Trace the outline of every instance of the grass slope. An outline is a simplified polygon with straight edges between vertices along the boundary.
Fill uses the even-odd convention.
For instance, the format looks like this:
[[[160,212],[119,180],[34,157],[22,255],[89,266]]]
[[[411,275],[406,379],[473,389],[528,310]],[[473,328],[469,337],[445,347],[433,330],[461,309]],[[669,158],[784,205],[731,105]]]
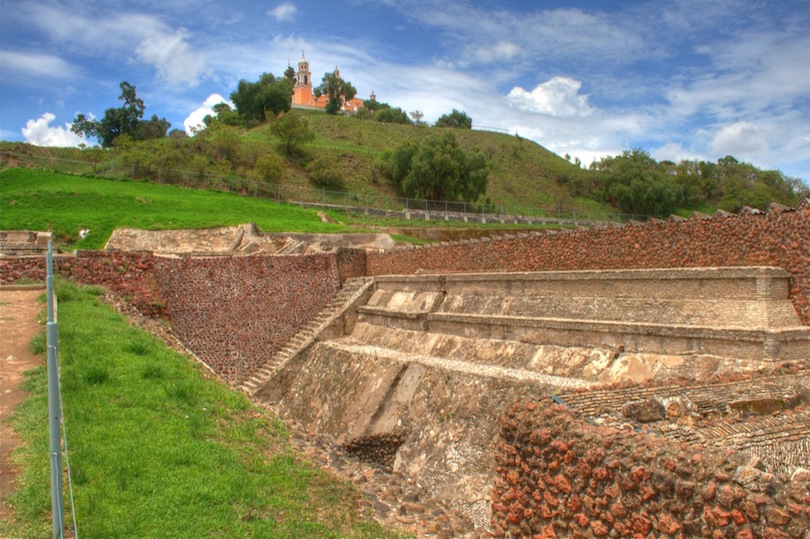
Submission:
[[[293,456],[284,427],[271,414],[250,404],[246,397],[203,375],[200,367],[168,349],[150,335],[128,325],[122,317],[97,299],[98,289],[59,283],[60,372],[79,534],[83,537],[396,537],[367,518],[358,491]],[[27,385],[31,395],[18,409],[12,421],[24,443],[13,456],[22,469],[18,491],[9,499],[15,513],[14,521],[0,523],[0,535],[7,537],[50,537],[50,519],[46,372],[44,366],[32,371]],[[66,481],[66,521],[71,521]]]
[[[321,222],[316,211],[233,194],[161,185],[145,182],[119,181],[22,169],[8,169],[0,171],[0,229],[52,230],[61,241],[85,249],[102,248],[115,228],[126,227],[153,229],[204,228],[255,222],[263,232],[345,232],[346,226]],[[90,234],[79,242],[78,232],[81,228],[90,228]]]

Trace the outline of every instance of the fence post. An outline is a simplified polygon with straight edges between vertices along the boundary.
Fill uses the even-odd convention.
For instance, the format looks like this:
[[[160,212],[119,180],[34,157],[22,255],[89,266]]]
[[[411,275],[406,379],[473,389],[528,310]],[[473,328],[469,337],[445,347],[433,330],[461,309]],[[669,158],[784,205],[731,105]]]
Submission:
[[[58,333],[55,318],[52,244],[49,243],[46,259],[47,274],[46,278],[48,321],[46,327],[47,370],[48,390],[49,429],[52,515],[52,537],[61,539],[64,535],[62,478],[61,455],[61,438],[60,434],[61,414],[59,407],[58,358]]]
[[[135,169],[136,165],[134,162],[132,165],[132,178],[134,181],[135,177]]]

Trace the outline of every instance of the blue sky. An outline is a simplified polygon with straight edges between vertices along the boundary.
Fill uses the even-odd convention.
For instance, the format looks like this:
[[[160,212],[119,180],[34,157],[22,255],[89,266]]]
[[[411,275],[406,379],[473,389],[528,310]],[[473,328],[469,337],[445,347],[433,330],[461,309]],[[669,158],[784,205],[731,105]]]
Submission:
[[[790,176],[810,180],[810,0],[523,1],[399,0],[310,1],[106,0],[4,0],[0,32],[0,139],[69,146],[78,142],[66,128],[78,112],[101,116],[107,107],[118,107],[119,82],[130,81],[146,104],[146,114],[166,117],[175,129],[198,122],[206,108],[232,93],[240,79],[255,80],[265,71],[280,75],[290,61],[295,66],[304,50],[317,79],[338,65],[344,78],[353,83],[362,99],[374,91],[378,99],[409,111],[420,110],[430,122],[454,108],[468,112],[477,128],[496,128],[531,139],[561,155],[577,156],[584,163],[634,147],[646,148],[657,160],[693,158],[714,160],[727,154],[764,168],[777,168]]]

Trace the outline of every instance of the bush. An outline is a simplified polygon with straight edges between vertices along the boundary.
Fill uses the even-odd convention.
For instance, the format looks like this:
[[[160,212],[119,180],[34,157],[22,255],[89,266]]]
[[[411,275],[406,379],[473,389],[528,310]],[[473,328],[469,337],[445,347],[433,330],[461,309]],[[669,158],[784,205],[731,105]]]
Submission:
[[[317,187],[334,191],[341,191],[345,189],[343,176],[326,157],[318,157],[308,164],[306,168],[311,183]]]
[[[280,182],[283,176],[285,166],[284,161],[279,155],[273,152],[269,152],[260,156],[256,162],[254,172],[256,178],[269,183],[276,183]]]

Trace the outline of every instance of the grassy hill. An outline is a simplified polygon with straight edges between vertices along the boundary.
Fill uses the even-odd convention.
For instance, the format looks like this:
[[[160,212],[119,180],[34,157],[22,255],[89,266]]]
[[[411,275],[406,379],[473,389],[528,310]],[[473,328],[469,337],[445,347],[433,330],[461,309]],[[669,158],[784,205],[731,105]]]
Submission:
[[[310,111],[296,111],[305,117],[316,137],[298,156],[285,156],[268,123],[248,129],[217,124],[190,138],[179,132],[160,139],[137,142],[126,141],[111,149],[43,148],[17,143],[0,143],[0,169],[16,166],[30,166],[74,173],[141,179],[207,189],[231,190],[246,195],[262,195],[291,200],[314,200],[300,195],[306,188],[320,200],[321,189],[315,187],[309,164],[320,161],[342,178],[340,192],[323,192],[324,203],[366,205],[387,209],[404,208],[406,204],[383,171],[382,158],[405,142],[423,139],[439,128],[385,123]],[[657,163],[647,154],[618,156],[599,163],[599,170],[584,170],[529,140],[507,134],[463,129],[452,129],[463,149],[478,149],[486,156],[489,173],[488,192],[471,208],[510,214],[538,215],[538,210],[574,210],[594,215],[616,214],[615,206],[637,214],[674,212],[688,216],[695,210],[710,214],[720,208],[734,212],[747,205],[764,209],[772,201],[793,205],[810,191],[799,179],[787,178],[778,171],[761,170],[727,155],[716,163]],[[666,209],[643,203],[655,197],[668,199]],[[151,226],[176,227],[178,222],[160,221]]]
[[[41,148],[19,143],[0,143],[0,151],[23,153],[47,159],[89,160],[98,163],[98,169],[108,173],[111,166],[120,173],[136,163],[145,168],[183,171],[198,175],[258,179],[257,162],[261,156],[271,152],[278,153],[278,140],[269,132],[269,125],[265,124],[249,129],[228,128],[213,132],[204,131],[196,136],[145,141],[106,150],[97,149]],[[497,208],[510,212],[529,207],[580,209],[607,212],[612,211],[610,207],[588,198],[571,197],[564,183],[575,176],[590,173],[577,167],[532,141],[509,135],[485,131],[453,130],[463,148],[480,148],[488,158],[490,170],[488,191],[486,195]],[[317,111],[298,111],[305,116],[317,138],[307,146],[305,159],[285,159],[282,174],[271,181],[290,186],[311,186],[305,167],[306,162],[321,157],[325,158],[342,174],[346,191],[363,196],[397,196],[396,187],[377,172],[378,159],[387,150],[392,150],[404,142],[425,137],[435,128],[364,121],[349,117],[327,115]]]

